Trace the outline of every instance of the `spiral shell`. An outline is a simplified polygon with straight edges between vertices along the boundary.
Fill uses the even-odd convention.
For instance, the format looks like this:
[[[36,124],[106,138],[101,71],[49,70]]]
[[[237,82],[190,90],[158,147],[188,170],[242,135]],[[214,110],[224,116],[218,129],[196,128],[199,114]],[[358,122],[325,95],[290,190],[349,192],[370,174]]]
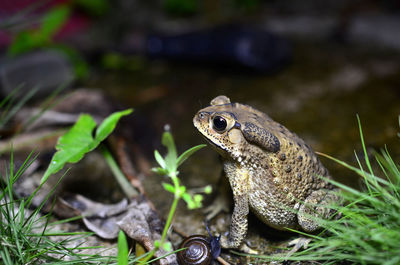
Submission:
[[[187,248],[177,253],[178,263],[181,265],[207,265],[211,264],[213,258],[212,258],[209,241],[208,237],[201,235],[192,235],[192,236],[185,238],[180,245],[179,248]]]

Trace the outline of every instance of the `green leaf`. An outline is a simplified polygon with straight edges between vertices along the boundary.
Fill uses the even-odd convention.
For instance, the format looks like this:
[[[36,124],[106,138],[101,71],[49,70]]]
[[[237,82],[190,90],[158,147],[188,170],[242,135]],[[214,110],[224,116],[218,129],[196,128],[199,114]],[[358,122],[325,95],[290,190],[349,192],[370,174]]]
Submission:
[[[128,265],[128,246],[126,237],[123,231],[121,230],[119,231],[118,240],[118,265]]]
[[[212,186],[210,185],[206,185],[208,186],[204,187],[204,191],[202,191],[206,194],[211,194],[212,190]]]
[[[38,46],[37,41],[32,35],[31,33],[25,31],[21,31],[15,36],[13,41],[9,47],[8,50],[8,54],[11,55],[16,55],[30,50],[37,47]]]
[[[169,131],[165,131],[162,136],[162,143],[167,149],[167,155],[165,156],[165,160],[166,168],[167,168],[169,172],[175,172],[177,168],[177,153],[175,144],[172,135]]]
[[[181,154],[177,160],[177,165],[178,167],[188,158],[194,153],[199,150],[205,147],[206,145],[207,144],[202,144],[193,147],[187,150],[183,153]]]
[[[154,246],[155,248],[159,248],[160,246],[160,241],[159,240],[155,240],[154,242]]]
[[[179,194],[185,194],[186,192],[186,187],[184,186],[179,186]]]
[[[193,196],[193,200],[194,200],[196,204],[201,205],[202,199],[203,201],[203,196],[200,194],[196,194]]]
[[[165,190],[166,190],[174,194],[175,192],[175,187],[172,185],[168,183],[162,183],[163,186]]]
[[[196,194],[192,196],[191,194],[185,192],[185,193],[182,194],[182,199],[186,202],[188,209],[194,209],[199,208],[202,206],[203,196],[199,194]]]
[[[75,163],[82,159],[85,154],[98,146],[102,140],[104,140],[112,131],[115,127],[117,122],[123,115],[127,115],[133,111],[131,110],[116,112],[104,120],[97,130],[95,139],[93,138],[92,133],[96,125],[96,123],[90,115],[85,114],[81,115],[73,127],[64,135],[60,137],[56,146],[57,151],[54,155],[41,181],[42,184],[47,180],[50,175],[55,173],[62,169],[66,163]]]
[[[89,144],[93,142],[92,132],[96,125],[96,124],[92,117],[85,114],[80,116],[80,117],[73,127],[64,135],[60,137],[56,146],[56,150],[58,150],[54,155],[40,183],[44,183],[50,175],[57,172],[62,169],[65,163],[69,162],[74,163],[78,161],[82,158],[85,153],[89,151]]]
[[[154,154],[155,158],[159,165],[164,169],[165,169],[166,165],[164,160],[160,154],[156,149],[154,152]]]
[[[39,35],[39,39],[43,41],[45,41],[51,38],[54,34],[58,32],[60,28],[64,25],[70,13],[70,8],[66,6],[58,6],[48,11],[50,12],[46,13],[42,20],[42,24],[40,29],[38,33]]]
[[[130,109],[126,109],[128,110],[121,111],[114,113],[105,119],[97,129],[96,132],[96,141],[100,142],[102,141],[115,129],[116,125],[121,117],[124,116],[129,115],[134,110]]]
[[[56,7],[47,12],[42,18],[41,23],[38,29],[22,31],[18,33],[9,47],[8,52],[11,55],[15,55],[32,50],[36,48],[42,47],[47,45],[51,43],[52,38],[60,29],[64,25],[68,18],[70,13],[70,8],[66,6],[56,6]]]
[[[172,244],[169,242],[165,242],[162,247],[164,250],[168,252],[172,251]]]
[[[196,205],[196,204],[192,198],[193,197],[189,194],[187,193],[183,193],[185,194],[182,194],[182,199],[186,202],[188,209],[193,209],[197,208]]]
[[[151,170],[156,173],[163,176],[168,175],[168,171],[165,169],[158,167],[156,168],[152,168]]]

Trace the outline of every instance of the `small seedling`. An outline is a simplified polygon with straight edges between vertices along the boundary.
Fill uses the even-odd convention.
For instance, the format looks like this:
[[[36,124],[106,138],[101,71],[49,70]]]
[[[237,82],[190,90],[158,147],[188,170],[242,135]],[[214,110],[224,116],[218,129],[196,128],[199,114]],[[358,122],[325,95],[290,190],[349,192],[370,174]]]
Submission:
[[[152,169],[154,172],[167,177],[171,180],[172,184],[164,182],[162,184],[165,190],[174,194],[174,199],[169,212],[168,216],[162,235],[161,240],[155,242],[155,248],[147,254],[149,255],[142,262],[147,262],[160,247],[167,251],[172,251],[172,247],[170,243],[166,242],[167,234],[171,225],[173,217],[175,213],[177,205],[180,199],[183,199],[186,203],[189,209],[194,209],[202,206],[201,202],[204,197],[200,194],[193,194],[187,191],[186,187],[180,184],[180,181],[178,177],[179,172],[178,170],[179,166],[197,151],[206,146],[205,144],[195,146],[187,150],[179,156],[177,154],[176,147],[171,133],[167,129],[162,136],[162,143],[167,149],[167,153],[165,157],[162,157],[160,153],[156,150],[154,151],[155,159],[160,166]],[[211,192],[211,187],[207,186],[201,192]]]

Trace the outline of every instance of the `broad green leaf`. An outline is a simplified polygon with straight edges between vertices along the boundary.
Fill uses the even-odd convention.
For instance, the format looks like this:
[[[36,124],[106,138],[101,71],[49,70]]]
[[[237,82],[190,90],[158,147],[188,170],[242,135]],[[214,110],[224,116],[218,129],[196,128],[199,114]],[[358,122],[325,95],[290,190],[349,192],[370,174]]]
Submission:
[[[128,246],[126,237],[123,231],[121,230],[119,231],[118,240],[118,265],[128,265]]]
[[[55,173],[62,169],[67,162],[75,163],[81,159],[85,153],[89,151],[89,146],[93,141],[92,132],[96,125],[95,121],[93,119],[90,115],[82,114],[73,127],[64,135],[60,137],[56,146],[57,151],[54,155],[41,181],[42,184],[47,180],[50,175]]]
[[[172,185],[168,183],[162,183],[163,186],[165,190],[170,192],[174,194],[175,192],[175,187]]]
[[[166,165],[164,160],[160,154],[156,149],[154,152],[154,154],[155,158],[159,165],[164,169],[165,169]]]
[[[85,114],[81,115],[73,127],[64,135],[60,137],[56,146],[57,151],[54,155],[41,181],[42,184],[47,180],[50,175],[55,173],[62,169],[66,163],[75,163],[82,159],[85,154],[98,146],[102,140],[104,140],[112,131],[115,127],[117,122],[123,115],[127,115],[133,111],[131,110],[116,112],[104,120],[97,130],[95,139],[93,138],[92,133],[97,124],[90,115]]]
[[[96,132],[96,140],[99,142],[103,141],[115,128],[120,118],[123,116],[129,115],[134,110],[130,109],[127,109],[127,110],[116,112],[111,115],[104,120],[97,129]]]
[[[199,150],[206,146],[205,144],[201,144],[193,147],[187,150],[178,157],[177,161],[177,165],[178,167],[188,158],[194,153]]]

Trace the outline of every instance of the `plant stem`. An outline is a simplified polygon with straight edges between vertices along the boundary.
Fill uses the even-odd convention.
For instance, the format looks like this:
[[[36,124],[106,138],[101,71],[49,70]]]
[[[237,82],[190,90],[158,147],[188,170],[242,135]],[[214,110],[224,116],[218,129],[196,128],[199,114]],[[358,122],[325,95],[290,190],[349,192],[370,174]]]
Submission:
[[[107,148],[103,145],[101,145],[101,151],[107,163],[115,177],[126,196],[129,198],[139,195],[138,191],[134,189],[118,166],[116,162]]]
[[[166,223],[163,230],[159,246],[161,246],[162,247],[167,237],[168,232],[170,227],[179,201],[181,197],[180,186],[178,177],[177,177],[175,172],[171,172],[169,176],[170,176],[175,187],[175,190],[174,199],[170,208]],[[148,255],[139,263],[145,263],[150,260],[159,247],[156,247],[152,250],[148,253]]]

